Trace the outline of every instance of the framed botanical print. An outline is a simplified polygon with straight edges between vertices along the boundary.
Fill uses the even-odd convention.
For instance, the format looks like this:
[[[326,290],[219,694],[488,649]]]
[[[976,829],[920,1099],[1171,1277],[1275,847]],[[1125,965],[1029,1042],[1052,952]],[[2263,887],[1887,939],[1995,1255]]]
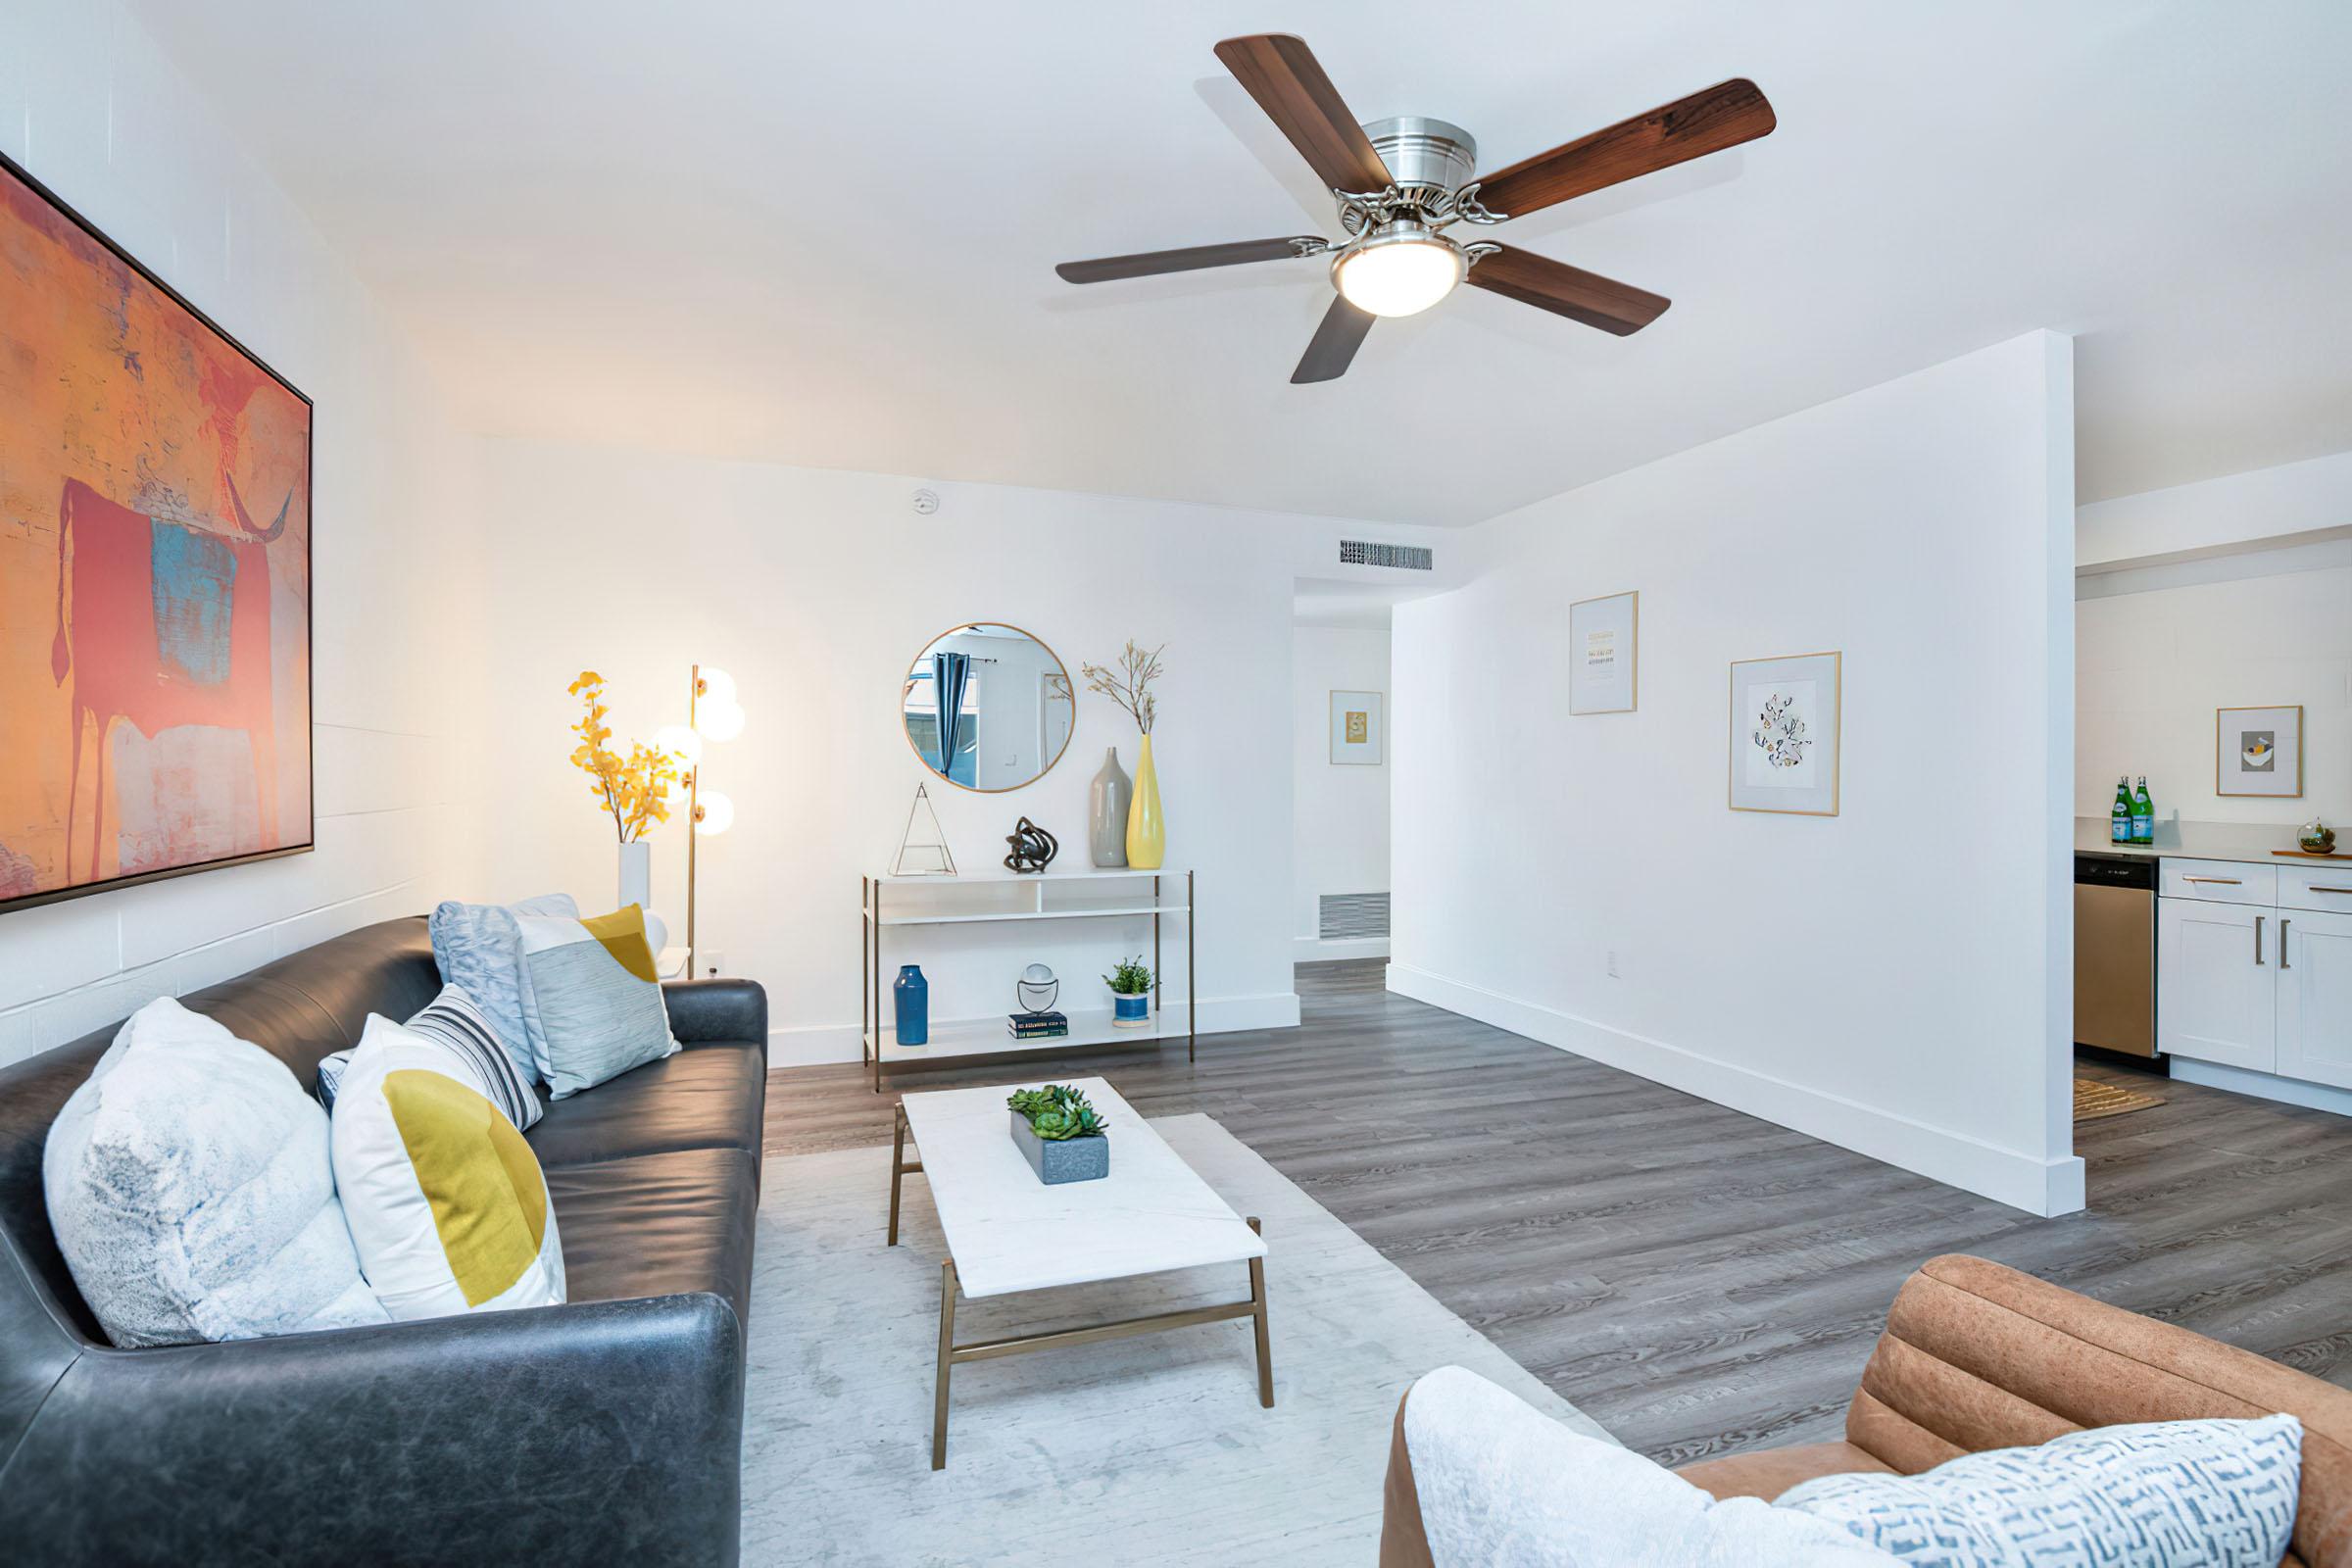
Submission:
[[[1383,713],[1383,694],[1377,692],[1334,691],[1330,692],[1330,761],[1336,765],[1379,765],[1384,761],[1385,728]]]
[[[0,157],[0,910],[307,851],[314,844],[311,655],[312,406],[308,398],[5,157]]]
[[[2217,710],[2217,795],[2284,798],[2302,797],[2302,708],[2298,706]]]
[[[1630,592],[1573,603],[1569,610],[1569,710],[1572,715],[1632,711],[1638,707],[1638,592]]]
[[[1729,803],[1732,809],[1830,816],[1838,815],[1840,757],[1841,653],[1836,652],[1738,662],[1731,665]]]

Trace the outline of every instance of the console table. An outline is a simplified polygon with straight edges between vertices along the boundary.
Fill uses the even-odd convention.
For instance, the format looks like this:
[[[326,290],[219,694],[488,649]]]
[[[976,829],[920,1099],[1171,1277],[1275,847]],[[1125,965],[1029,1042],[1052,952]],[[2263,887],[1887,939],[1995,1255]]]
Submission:
[[[885,1072],[909,1064],[1012,1053],[1031,1054],[1103,1045],[1154,1045],[1184,1037],[1190,1061],[1196,1059],[1195,873],[1189,870],[1088,869],[1028,873],[994,871],[963,875],[860,876],[862,1059],[871,1063],[874,1089],[879,1094]],[[883,1009],[884,932],[905,927],[948,927],[1005,922],[1150,916],[1154,983],[1151,1020],[1142,1027],[1116,1027],[1109,1008],[1064,1008],[1069,1035],[1045,1041],[1014,1038],[1005,1031],[1004,1015],[932,1026],[928,1045],[902,1047],[891,1036]],[[1005,888],[1018,884],[1034,888],[1024,906],[960,910],[929,900],[905,901],[912,889]],[[1186,1000],[1176,1007],[1164,1007],[1160,979],[1163,919],[1183,918],[1186,958]],[[1108,902],[1073,903],[1055,896],[1090,892],[1108,896]],[[1180,877],[1184,894],[1181,904],[1166,899]]]

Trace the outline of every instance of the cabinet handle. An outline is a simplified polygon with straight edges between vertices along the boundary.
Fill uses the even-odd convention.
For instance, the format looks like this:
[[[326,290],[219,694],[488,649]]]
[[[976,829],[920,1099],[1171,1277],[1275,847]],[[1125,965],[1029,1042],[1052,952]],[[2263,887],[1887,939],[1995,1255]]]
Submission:
[[[2280,961],[2278,966],[2283,972],[2291,967],[2288,958],[2288,936],[2291,920],[2282,917],[2280,924],[2279,941]]]
[[[2341,895],[2352,895],[2352,887],[2331,887],[2315,885],[2310,888],[2310,892]]]
[[[2257,915],[2254,924],[2254,962],[2259,966],[2264,965],[2263,941],[2266,917]]]
[[[2189,883],[2237,886],[2242,885],[2242,879],[2211,877],[2190,875],[2183,878]],[[2352,892],[2352,889],[2332,891]]]

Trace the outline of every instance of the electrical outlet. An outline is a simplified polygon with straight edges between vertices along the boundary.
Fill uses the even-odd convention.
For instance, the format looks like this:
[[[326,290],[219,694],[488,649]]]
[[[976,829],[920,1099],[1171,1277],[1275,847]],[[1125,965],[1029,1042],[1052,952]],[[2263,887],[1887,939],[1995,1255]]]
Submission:
[[[1607,976],[1612,979],[1621,978],[1621,972],[1619,956],[1615,949],[1606,951],[1605,959],[1605,967]]]
[[[697,955],[702,971],[698,978],[709,978],[721,976],[727,973],[724,953],[706,949]]]

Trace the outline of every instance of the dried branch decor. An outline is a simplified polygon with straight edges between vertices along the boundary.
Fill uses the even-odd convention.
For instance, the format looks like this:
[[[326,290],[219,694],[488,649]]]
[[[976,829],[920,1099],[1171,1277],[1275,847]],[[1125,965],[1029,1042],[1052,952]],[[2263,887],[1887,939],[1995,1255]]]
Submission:
[[[1116,669],[1082,662],[1089,690],[1111,698],[1134,717],[1142,734],[1149,735],[1154,726],[1155,701],[1150,689],[1152,682],[1165,672],[1158,659],[1165,645],[1147,654],[1129,640]]]

